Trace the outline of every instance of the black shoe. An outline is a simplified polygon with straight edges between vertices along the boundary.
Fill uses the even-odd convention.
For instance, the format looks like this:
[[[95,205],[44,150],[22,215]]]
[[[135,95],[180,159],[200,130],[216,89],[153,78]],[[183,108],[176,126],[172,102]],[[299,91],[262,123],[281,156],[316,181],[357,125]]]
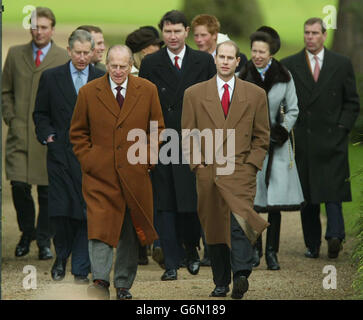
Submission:
[[[93,284],[90,285],[87,289],[87,293],[90,298],[93,298],[101,300],[109,300],[110,298],[109,285],[110,285],[107,281],[103,280],[94,280]]]
[[[187,262],[187,269],[189,273],[193,275],[197,275],[199,271],[200,267],[200,261],[198,260],[192,260]]]
[[[248,280],[246,276],[237,276],[239,277],[235,277],[233,281],[233,287],[231,297],[234,299],[242,299],[243,295],[248,291],[249,285]]]
[[[260,264],[260,259],[259,250],[257,248],[253,248],[253,261],[252,265],[254,268],[259,266]]]
[[[50,249],[51,248],[44,246],[46,247],[40,247],[39,250],[39,254],[38,256],[39,260],[48,260],[53,258],[53,255]]]
[[[132,295],[131,294],[128,290],[129,289],[121,288],[116,288],[116,300],[125,300],[132,299]]]
[[[166,270],[161,277],[161,279],[162,281],[177,280],[177,270],[175,269],[168,269],[170,270]]]
[[[341,240],[338,238],[332,238],[328,239],[328,257],[332,259],[334,259],[338,257],[339,253],[342,248]]]
[[[230,291],[229,286],[216,286],[214,290],[213,290],[209,296],[212,297],[226,297],[227,293]]]
[[[210,258],[206,257],[204,257],[200,262],[200,266],[211,266],[211,263]]]
[[[309,258],[313,258],[315,259],[319,257],[319,254],[320,248],[307,248],[307,250],[304,255],[305,255],[305,257]]]
[[[266,250],[265,257],[268,271],[269,270],[280,270],[280,265],[279,265],[276,252],[272,251]]]
[[[165,269],[164,257],[162,248],[160,247],[154,247],[152,253],[152,259],[156,262],[157,262],[159,266],[163,269]]]
[[[138,265],[148,265],[149,261],[147,255],[147,248],[148,247],[139,245],[139,250]]]
[[[79,285],[85,284],[89,284],[89,280],[87,276],[78,275],[74,275],[74,283],[77,284],[81,284]]]
[[[56,258],[51,270],[51,275],[52,279],[56,281],[60,281],[64,279],[65,275],[66,267],[67,260],[63,260],[58,258]]]
[[[33,240],[31,236],[27,236],[23,235],[22,236],[19,242],[16,247],[15,251],[15,255],[16,257],[20,257],[24,256],[28,254],[30,249],[30,244],[32,240]]]

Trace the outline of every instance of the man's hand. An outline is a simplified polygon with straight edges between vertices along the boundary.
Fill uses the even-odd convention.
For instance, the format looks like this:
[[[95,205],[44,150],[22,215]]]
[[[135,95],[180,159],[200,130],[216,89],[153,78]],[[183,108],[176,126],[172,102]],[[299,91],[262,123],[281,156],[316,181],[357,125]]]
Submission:
[[[47,141],[46,139],[47,144],[55,141],[54,138],[55,135],[53,134],[49,136],[48,135]]]

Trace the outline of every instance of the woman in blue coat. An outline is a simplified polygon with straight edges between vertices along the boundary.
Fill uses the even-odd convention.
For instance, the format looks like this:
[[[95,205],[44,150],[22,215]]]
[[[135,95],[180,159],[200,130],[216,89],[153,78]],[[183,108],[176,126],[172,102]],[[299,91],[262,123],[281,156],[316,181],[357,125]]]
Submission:
[[[266,92],[268,99],[271,131],[270,146],[261,171],[257,175],[257,185],[254,205],[256,212],[267,212],[270,225],[267,230],[265,256],[268,270],[279,270],[280,268],[277,256],[279,245],[281,217],[281,211],[299,211],[304,201],[302,190],[294,158],[294,147],[289,135],[294,125],[299,113],[297,97],[293,80],[289,71],[272,57],[280,49],[280,41],[279,36],[273,28],[263,26],[251,35],[251,59],[240,72],[239,77],[243,80],[251,82],[263,88]],[[258,266],[262,251],[262,240],[260,236],[255,246],[255,259],[254,266]]]

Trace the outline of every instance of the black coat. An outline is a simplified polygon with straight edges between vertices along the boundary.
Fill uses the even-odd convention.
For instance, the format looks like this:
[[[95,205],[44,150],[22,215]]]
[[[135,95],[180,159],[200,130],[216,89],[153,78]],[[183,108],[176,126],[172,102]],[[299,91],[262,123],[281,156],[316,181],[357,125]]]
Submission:
[[[157,86],[166,128],[171,128],[175,130],[179,133],[179,163],[181,163],[181,120],[184,91],[189,87],[195,84],[212,78],[216,73],[215,64],[211,55],[205,52],[197,51],[186,46],[186,51],[183,59],[181,71],[178,71],[173,65],[165,47],[153,54],[147,56],[143,59],[140,67],[139,76],[148,79]],[[197,212],[197,198],[195,180],[195,174],[191,172],[188,164],[174,164],[164,165],[159,163],[152,172],[152,179],[157,210],[165,211],[170,210],[180,212]]]
[[[47,165],[49,184],[49,217],[61,216],[65,216],[77,219],[86,219],[86,214],[85,205],[82,194],[82,182],[81,169],[78,161],[73,152],[69,137],[69,129],[74,108],[77,98],[77,94],[74,87],[70,71],[69,62],[58,67],[47,70],[42,74],[39,85],[33,114],[33,118],[37,137],[40,143],[45,144],[48,136],[55,133],[55,142],[46,144],[48,148],[47,157]],[[89,73],[88,82],[94,79],[103,76],[104,72],[89,65]]]
[[[351,194],[350,183],[346,180],[350,176],[348,158],[348,136],[358,116],[360,108],[352,64],[348,58],[325,49],[323,64],[317,84],[313,79],[304,50],[280,61],[292,72],[296,88],[300,112],[295,127],[296,149],[296,161],[305,199],[310,203],[320,203],[330,201],[351,201]],[[342,129],[339,125],[344,126]]]

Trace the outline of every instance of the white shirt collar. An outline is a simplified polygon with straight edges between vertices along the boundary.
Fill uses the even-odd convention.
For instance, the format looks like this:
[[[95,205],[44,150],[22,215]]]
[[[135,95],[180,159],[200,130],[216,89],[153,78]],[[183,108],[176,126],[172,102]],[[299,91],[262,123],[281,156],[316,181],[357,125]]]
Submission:
[[[321,68],[324,58],[324,53],[325,49],[323,46],[323,49],[316,55],[318,59],[318,60]],[[307,50],[306,51],[307,53],[310,61],[314,61],[314,63],[315,65],[315,61],[314,56],[316,56]]]
[[[167,52],[171,60],[173,65],[175,64],[175,62],[174,57],[177,56],[181,59],[178,60],[178,63],[180,67],[182,66],[182,62],[186,51],[186,47],[184,44],[184,46],[180,53],[178,54],[177,55],[172,52],[167,48]]]
[[[117,92],[116,87],[118,86],[111,78],[111,76],[109,76],[109,80],[111,88],[112,91],[115,97],[116,97]],[[128,81],[128,76],[123,83],[121,84],[122,90],[121,89],[121,94],[124,98],[126,95],[126,93]]]
[[[227,82],[226,82],[219,77],[217,73],[216,80],[217,78],[217,86],[220,99],[223,95],[224,91],[224,87],[223,87],[225,83],[227,83],[229,87],[230,99],[230,100],[232,99],[232,95],[234,90],[235,82],[235,76],[234,76]]]

